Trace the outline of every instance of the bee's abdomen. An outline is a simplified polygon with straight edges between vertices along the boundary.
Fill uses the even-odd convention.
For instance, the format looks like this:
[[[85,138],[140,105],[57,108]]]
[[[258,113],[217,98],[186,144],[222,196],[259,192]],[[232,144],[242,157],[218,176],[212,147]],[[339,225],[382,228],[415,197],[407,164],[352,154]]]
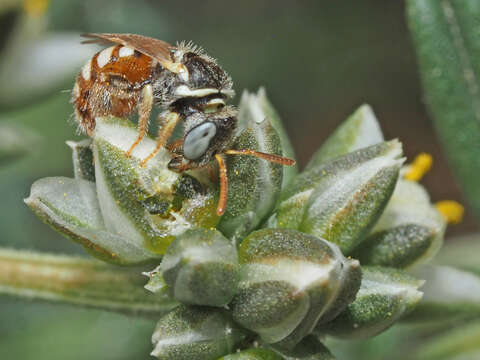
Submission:
[[[97,53],[84,65],[77,77],[72,93],[72,100],[74,104],[76,118],[82,130],[91,136],[95,127],[95,117],[100,116],[105,116],[109,115],[123,117],[130,115],[135,109],[142,86],[150,79],[155,62],[152,58],[131,48],[116,44]]]

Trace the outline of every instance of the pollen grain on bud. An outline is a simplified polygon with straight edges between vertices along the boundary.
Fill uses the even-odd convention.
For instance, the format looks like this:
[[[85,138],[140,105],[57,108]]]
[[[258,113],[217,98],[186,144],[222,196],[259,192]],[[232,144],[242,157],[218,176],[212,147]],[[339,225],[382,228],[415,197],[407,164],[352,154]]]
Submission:
[[[437,209],[443,216],[449,224],[456,224],[460,223],[463,219],[464,214],[465,210],[463,206],[459,203],[455,201],[451,200],[443,200],[434,204]]]
[[[414,160],[411,164],[407,166],[407,170],[405,174],[404,173],[404,178],[407,180],[418,182],[428,173],[432,166],[433,162],[433,157],[429,154],[425,153],[421,153],[416,156]]]

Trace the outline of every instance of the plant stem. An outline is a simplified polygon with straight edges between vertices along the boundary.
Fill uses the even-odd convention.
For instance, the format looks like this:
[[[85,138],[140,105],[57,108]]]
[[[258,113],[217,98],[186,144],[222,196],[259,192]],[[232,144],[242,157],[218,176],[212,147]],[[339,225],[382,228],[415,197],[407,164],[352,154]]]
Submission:
[[[83,259],[78,257],[43,254],[27,251],[0,249],[0,293],[25,298],[38,299],[96,308],[133,315],[154,315],[159,316],[170,310],[178,304],[174,301],[169,299],[165,293],[153,294],[142,288],[146,281],[140,274],[138,270],[119,268],[95,261]]]

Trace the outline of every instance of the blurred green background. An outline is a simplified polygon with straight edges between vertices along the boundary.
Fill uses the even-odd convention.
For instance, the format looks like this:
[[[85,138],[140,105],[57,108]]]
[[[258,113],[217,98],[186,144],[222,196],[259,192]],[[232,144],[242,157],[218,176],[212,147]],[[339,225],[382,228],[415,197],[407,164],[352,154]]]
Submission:
[[[72,176],[71,153],[64,141],[78,138],[75,125],[71,119],[72,109],[69,90],[82,63],[99,48],[80,44],[79,32],[130,32],[156,37],[173,43],[185,39],[199,44],[227,70],[234,80],[238,100],[243,89],[254,91],[263,86],[282,117],[296,149],[300,166],[305,165],[310,156],[333,129],[362,103],[372,104],[387,138],[400,138],[409,161],[420,151],[434,155],[434,168],[422,181],[430,191],[433,200],[453,199],[466,204],[445,159],[423,102],[414,53],[406,25],[404,2],[396,0],[289,1],[283,0],[228,1],[212,0],[197,1],[57,0],[49,3],[39,0],[28,1],[0,0],[0,121],[23,125],[33,129],[42,139],[26,145],[34,149],[22,160],[0,168],[0,246],[83,254],[83,250],[42,224],[23,203],[31,185],[36,179],[48,176]],[[53,305],[28,303],[3,298],[0,303],[0,359],[147,359],[154,319],[132,319],[117,315]],[[448,237],[478,230],[467,208],[466,217],[462,224],[449,228]]]

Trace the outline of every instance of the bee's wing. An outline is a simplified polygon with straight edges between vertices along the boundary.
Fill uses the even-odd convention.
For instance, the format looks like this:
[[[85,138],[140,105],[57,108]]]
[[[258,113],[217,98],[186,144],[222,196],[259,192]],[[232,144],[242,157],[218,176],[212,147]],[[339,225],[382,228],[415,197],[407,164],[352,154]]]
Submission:
[[[133,34],[94,33],[87,33],[80,36],[90,38],[81,42],[85,44],[94,43],[112,43],[119,44],[130,47],[145,55],[157,60],[163,64],[168,62],[172,62],[170,55],[172,49],[176,48],[164,41],[149,37]]]

